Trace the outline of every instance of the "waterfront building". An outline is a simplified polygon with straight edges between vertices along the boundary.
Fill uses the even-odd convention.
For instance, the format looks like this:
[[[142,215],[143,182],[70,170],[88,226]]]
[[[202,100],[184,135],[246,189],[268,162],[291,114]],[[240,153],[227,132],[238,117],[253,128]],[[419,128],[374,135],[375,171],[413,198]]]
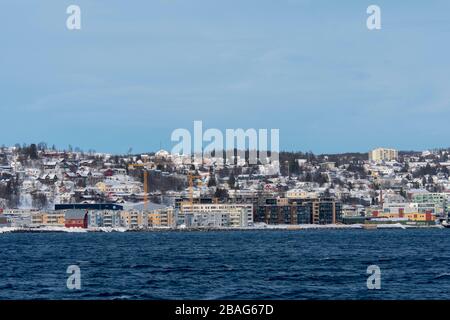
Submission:
[[[364,205],[343,205],[342,210],[342,216],[345,217],[361,217],[366,215],[366,209]]]
[[[402,221],[425,222],[431,224],[436,220],[436,215],[430,212],[420,213],[419,212],[405,213],[400,212],[398,213],[392,213],[378,212],[374,211],[372,216],[371,221],[380,221],[387,220]]]
[[[442,192],[438,193],[439,192],[430,192],[427,191],[423,192],[412,192],[408,194],[411,201],[417,203],[432,203],[436,205],[436,214],[443,214],[447,211],[447,207],[449,203],[450,194]]]
[[[245,208],[230,208],[225,211],[199,211],[191,212],[186,214],[186,227],[197,227],[220,228],[227,227],[234,228],[238,228],[247,227],[248,225],[247,213]]]
[[[266,204],[258,206],[256,218],[256,222],[263,222],[267,224],[290,224],[294,225],[299,224],[311,224],[311,214],[309,210],[310,208],[294,205],[284,204],[286,205],[278,204]],[[301,218],[299,223],[299,215]]]
[[[87,228],[88,224],[88,214],[86,210],[78,210],[70,209],[72,210],[67,210],[65,213],[65,227],[70,228]]]
[[[434,203],[429,203],[407,202],[402,202],[400,203],[383,203],[382,212],[388,214],[388,213],[395,214],[418,213],[428,213],[437,214],[437,205]]]
[[[63,211],[57,211],[53,212],[45,212],[43,215],[43,225],[46,226],[53,226],[64,227],[65,225],[65,212]]]
[[[228,209],[228,226],[231,227],[235,228],[244,227],[248,226],[248,216],[246,208],[236,208],[232,209]]]
[[[3,216],[0,216],[0,227],[10,227],[10,224],[7,218]]]
[[[28,226],[35,227],[43,227],[47,226],[60,227],[64,227],[65,225],[65,211],[41,212],[36,211],[31,213],[31,218],[30,225]]]
[[[160,227],[175,227],[176,223],[175,222],[174,211],[172,207],[163,207],[165,208],[160,208],[152,210],[147,213],[147,224],[149,228]]]
[[[299,224],[333,224],[341,221],[342,217],[342,203],[330,198],[294,199],[280,198],[277,199],[266,199],[266,203],[262,205],[259,205],[256,214],[256,221],[268,224],[290,224],[294,225]]]
[[[233,203],[227,204],[220,203],[203,203],[197,204],[181,203],[179,212],[184,218],[186,226],[196,221],[215,221],[216,225],[220,221],[221,226],[246,227],[253,224],[253,204],[247,203]],[[227,215],[227,218],[222,218]]]
[[[36,212],[31,215],[31,227],[39,227],[44,225],[44,213],[42,212]]]
[[[102,227],[117,228],[121,227],[120,211],[112,210],[93,210],[88,212],[88,227]]]
[[[229,227],[229,217],[228,213],[224,212],[196,212],[194,213],[186,215],[186,227],[192,228],[193,227],[219,228],[224,227]]]
[[[121,226],[125,227],[125,228],[134,230],[137,229],[142,229],[147,227],[146,218],[145,220],[145,215],[143,212],[139,211],[131,210],[133,211],[121,211],[120,214],[120,221]]]
[[[32,213],[36,211],[32,210],[12,209],[5,209],[2,214],[3,220],[6,220],[5,225],[9,225],[8,226],[21,228],[22,227],[28,227],[31,225],[31,221]]]
[[[161,227],[161,214],[158,212],[149,212],[147,215],[147,224],[149,228],[154,228]]]
[[[374,218],[380,221],[383,221],[379,219],[402,219],[406,221],[419,222],[424,222],[428,224],[434,223],[437,217],[437,208],[436,204],[432,203],[415,203],[407,202],[405,203],[384,203],[382,209],[377,209],[371,210],[371,216],[373,221]]]

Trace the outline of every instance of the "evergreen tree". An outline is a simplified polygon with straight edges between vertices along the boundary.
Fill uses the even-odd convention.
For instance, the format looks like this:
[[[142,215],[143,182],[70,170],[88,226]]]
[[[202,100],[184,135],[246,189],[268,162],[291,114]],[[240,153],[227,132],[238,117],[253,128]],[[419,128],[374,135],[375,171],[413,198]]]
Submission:
[[[214,187],[216,186],[216,182],[215,175],[213,174],[211,174],[208,181],[208,187]]]
[[[217,189],[214,196],[219,199],[222,200],[228,199],[229,195],[228,196],[228,191],[226,189],[218,188]]]

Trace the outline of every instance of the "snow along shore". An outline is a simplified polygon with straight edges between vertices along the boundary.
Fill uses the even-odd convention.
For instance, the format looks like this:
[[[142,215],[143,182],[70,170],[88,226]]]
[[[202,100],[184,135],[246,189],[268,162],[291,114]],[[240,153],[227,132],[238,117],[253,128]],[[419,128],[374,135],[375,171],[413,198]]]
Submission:
[[[200,228],[158,228],[137,230],[122,228],[100,227],[84,229],[80,228],[52,227],[27,228],[11,227],[0,227],[0,233],[23,232],[60,232],[75,233],[98,232],[141,232],[164,231],[250,231],[273,230],[284,230],[288,231],[297,230],[332,229],[364,229],[365,225],[361,224],[353,224],[349,225],[339,224],[317,225],[312,224],[290,225],[268,225],[264,223],[257,223],[253,226],[249,227],[231,228],[233,227],[211,228],[202,227]],[[376,229],[399,229],[420,228],[416,226],[405,225],[398,223],[393,224],[376,224]],[[435,228],[441,226],[426,226],[429,228]]]
[[[128,231],[124,228],[110,228],[106,227],[85,229],[81,228],[76,228],[56,227],[49,226],[45,227],[34,228],[16,227],[0,227],[0,233],[23,232],[57,232],[76,233],[99,232],[123,232]]]
[[[360,229],[364,228],[364,224],[351,224],[347,225],[343,224],[328,224],[324,225],[312,224],[288,225],[268,225],[264,223],[258,223],[253,227],[248,228],[251,229],[262,230],[266,229],[287,230],[293,230],[316,229]],[[383,228],[397,228],[401,229],[410,228],[414,226],[409,226],[398,223],[394,224],[376,224],[378,229]]]

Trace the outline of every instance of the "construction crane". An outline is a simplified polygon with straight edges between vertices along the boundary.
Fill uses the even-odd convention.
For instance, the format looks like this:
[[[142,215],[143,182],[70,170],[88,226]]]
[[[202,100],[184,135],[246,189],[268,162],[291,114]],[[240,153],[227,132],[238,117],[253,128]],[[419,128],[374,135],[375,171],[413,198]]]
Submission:
[[[200,179],[199,185],[203,185],[202,176],[190,173],[188,174],[189,186],[189,203],[192,207],[193,203],[193,194],[194,180],[196,179]]]
[[[142,164],[129,164],[128,167],[129,169],[133,170],[137,167],[139,167],[144,168],[144,211],[147,211],[148,207],[148,171],[146,170],[145,169],[145,163],[140,163]]]

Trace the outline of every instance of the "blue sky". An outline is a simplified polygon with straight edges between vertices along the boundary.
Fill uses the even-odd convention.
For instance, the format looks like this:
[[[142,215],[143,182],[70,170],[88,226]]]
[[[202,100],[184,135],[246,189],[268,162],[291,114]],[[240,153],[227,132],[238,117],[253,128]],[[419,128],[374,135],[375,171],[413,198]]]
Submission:
[[[0,144],[27,143],[45,141],[63,148],[69,145],[106,152],[125,153],[131,147],[138,152],[172,148],[171,133],[176,128],[192,129],[194,120],[202,120],[205,128],[280,128],[280,149],[325,152],[366,151],[378,145],[406,150],[450,146],[450,75],[450,1],[403,1],[243,0],[165,0],[123,1],[101,0],[41,1],[7,0],[0,3]],[[366,27],[366,8],[371,4],[380,5],[382,12],[382,30],[370,32]],[[82,12],[82,31],[66,30],[66,8],[71,4],[80,5]]]

